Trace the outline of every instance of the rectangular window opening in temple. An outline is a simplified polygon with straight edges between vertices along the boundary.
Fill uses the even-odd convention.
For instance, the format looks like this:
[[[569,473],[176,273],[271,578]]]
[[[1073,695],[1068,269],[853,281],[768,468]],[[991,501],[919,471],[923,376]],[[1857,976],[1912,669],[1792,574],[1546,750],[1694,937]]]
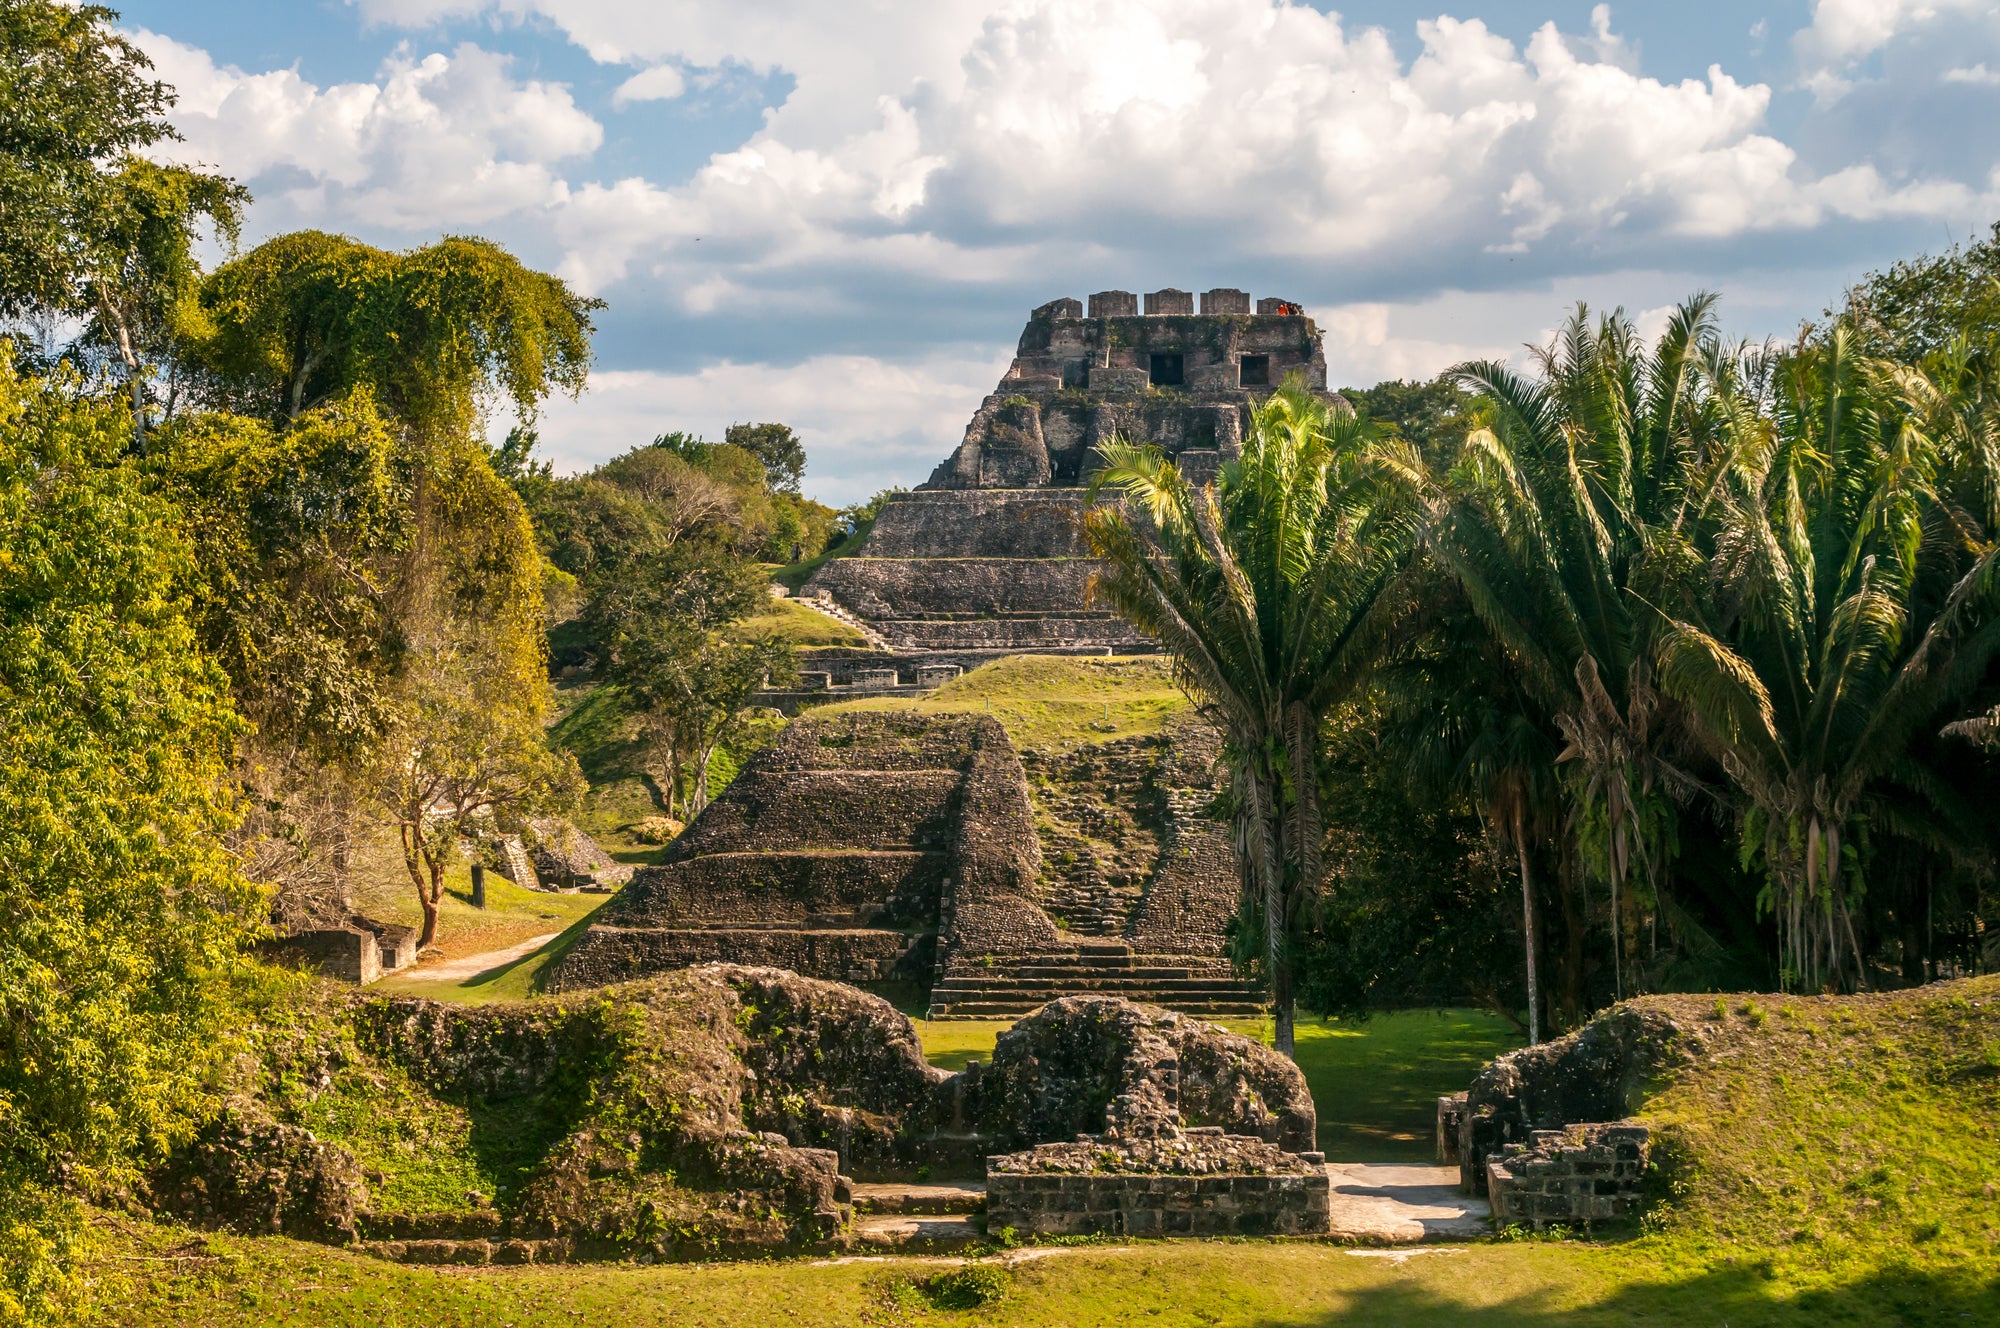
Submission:
[[[1270,386],[1269,355],[1244,355],[1240,362],[1240,386],[1245,388]]]
[[[1180,353],[1153,353],[1150,357],[1150,381],[1152,385],[1162,387],[1178,387],[1184,384],[1184,356]]]

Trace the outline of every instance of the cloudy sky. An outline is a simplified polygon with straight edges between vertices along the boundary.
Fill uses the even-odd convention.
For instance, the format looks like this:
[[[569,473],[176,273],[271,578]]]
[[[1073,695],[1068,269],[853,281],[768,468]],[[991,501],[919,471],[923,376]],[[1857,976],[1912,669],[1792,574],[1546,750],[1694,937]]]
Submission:
[[[2000,3],[1995,0],[1732,0],[1606,5],[1573,0],[1449,0],[1308,5],[1246,0],[122,0],[123,22],[180,92],[178,154],[233,174],[255,190],[250,239],[311,225],[402,248],[451,232],[487,234],[606,301],[590,391],[547,412],[542,437],[561,469],[586,466],[673,427],[717,435],[731,420],[787,420],[807,437],[809,492],[838,503],[925,478],[1003,369],[1029,307],[1095,289],[1235,286],[1303,301],[1327,331],[1329,371],[1339,385],[1433,374],[1464,357],[1515,354],[1579,299],[1652,319],[1687,292],[1719,288],[1732,333],[1788,335],[1864,270],[1983,231],[2000,217]]]

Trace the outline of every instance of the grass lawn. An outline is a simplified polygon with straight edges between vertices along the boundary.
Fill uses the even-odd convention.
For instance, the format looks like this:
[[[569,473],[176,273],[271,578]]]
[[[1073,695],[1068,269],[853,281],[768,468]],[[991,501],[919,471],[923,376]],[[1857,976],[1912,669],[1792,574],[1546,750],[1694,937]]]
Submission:
[[[586,1324],[688,1328],[784,1325],[1157,1325],[1161,1328],[1427,1328],[1442,1324],[1505,1328],[1539,1325],[1700,1325],[1707,1328],[1832,1328],[1836,1325],[1951,1325],[2000,1322],[2000,1291],[1990,1269],[1955,1260],[1823,1267],[1795,1256],[1733,1258],[1717,1251],[1696,1259],[1657,1239],[1624,1244],[1505,1243],[1391,1252],[1310,1243],[1177,1241],[1049,1250],[1002,1266],[1001,1299],[978,1309],[951,1310],[927,1304],[911,1283],[958,1268],[957,1260],[790,1260],[690,1266],[595,1265],[472,1269],[406,1267],[286,1240],[187,1236],[119,1221],[117,1252],[98,1269],[103,1297],[97,1323],[149,1326],[310,1325],[317,1328],[550,1328]]]
[[[985,712],[999,718],[1017,746],[1052,750],[1159,732],[1171,717],[1187,709],[1188,702],[1173,682],[1164,662],[1156,657],[1113,657],[1011,656],[980,667],[917,701],[881,698],[836,703],[810,713],[827,714],[858,710],[914,710],[925,713]]]
[[[729,625],[724,634],[731,640],[742,641],[775,639],[797,646],[867,646],[867,639],[858,629],[789,598],[766,597],[752,613]]]
[[[1465,1088],[1482,1065],[1521,1044],[1503,1019],[1479,1010],[1403,1011],[1360,1022],[1302,1021],[1296,1031],[1297,1060],[1316,1102],[1319,1147],[1334,1161],[1423,1162],[1434,1156],[1435,1098]],[[927,1059],[938,1067],[958,1071],[972,1058],[990,1062],[995,1040],[1013,1021],[916,1021]],[[1272,1027],[1268,1021],[1221,1021],[1225,1027],[1270,1044]]]
[[[486,875],[488,906],[482,910],[471,907],[470,863],[455,859],[446,872],[446,894],[441,903],[436,959],[447,961],[514,946],[535,936],[561,932],[599,907],[610,896],[546,893],[520,888],[491,870]],[[383,826],[360,840],[353,862],[352,890],[355,909],[368,916],[413,926],[421,924],[421,910],[393,830]]]

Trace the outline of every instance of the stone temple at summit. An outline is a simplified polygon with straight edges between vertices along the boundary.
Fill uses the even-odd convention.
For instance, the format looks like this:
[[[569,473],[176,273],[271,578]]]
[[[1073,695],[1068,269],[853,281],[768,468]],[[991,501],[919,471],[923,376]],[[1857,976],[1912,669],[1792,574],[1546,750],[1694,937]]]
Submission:
[[[969,667],[1004,654],[1128,651],[1145,647],[1124,623],[1087,602],[1093,562],[1079,532],[1085,484],[1097,445],[1117,436],[1156,444],[1199,479],[1239,452],[1253,400],[1293,377],[1314,393],[1327,393],[1320,331],[1297,303],[1272,297],[1255,302],[1243,290],[1213,289],[1199,296],[1170,288],[1139,297],[1120,290],[1052,301],[1032,311],[1007,374],[977,409],[958,448],[918,490],[892,495],[857,554],[828,561],[803,590],[862,622],[910,685],[921,668]],[[831,683],[847,683],[838,658],[827,656]],[[854,661],[882,671],[883,657]]]

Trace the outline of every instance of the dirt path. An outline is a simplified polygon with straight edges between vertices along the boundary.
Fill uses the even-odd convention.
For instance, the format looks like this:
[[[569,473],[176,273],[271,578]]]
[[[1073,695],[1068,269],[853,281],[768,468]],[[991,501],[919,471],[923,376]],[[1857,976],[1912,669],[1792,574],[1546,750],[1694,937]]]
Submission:
[[[556,938],[560,932],[533,937],[514,946],[464,957],[434,966],[419,965],[412,969],[397,972],[395,976],[428,981],[465,981],[529,955]]]

